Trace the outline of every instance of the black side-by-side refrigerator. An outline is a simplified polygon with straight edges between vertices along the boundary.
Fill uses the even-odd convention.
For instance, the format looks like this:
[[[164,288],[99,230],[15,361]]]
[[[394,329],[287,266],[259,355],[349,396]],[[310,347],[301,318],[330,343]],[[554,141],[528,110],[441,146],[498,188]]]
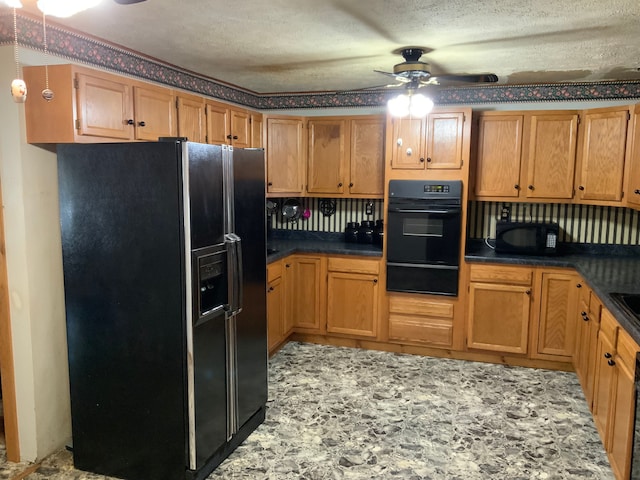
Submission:
[[[192,143],[173,138],[160,142],[86,145],[58,145],[59,192],[71,402],[74,465],[79,469],[132,480],[204,479],[264,420],[267,395],[266,276],[264,151]]]

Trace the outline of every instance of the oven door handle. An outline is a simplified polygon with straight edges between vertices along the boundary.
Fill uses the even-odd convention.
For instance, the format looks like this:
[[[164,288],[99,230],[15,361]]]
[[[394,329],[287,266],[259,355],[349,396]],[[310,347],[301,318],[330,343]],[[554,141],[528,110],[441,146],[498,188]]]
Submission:
[[[460,210],[459,208],[453,209],[444,210],[426,209],[399,209],[389,208],[389,212],[406,213],[418,213],[441,214],[454,214],[459,212]]]

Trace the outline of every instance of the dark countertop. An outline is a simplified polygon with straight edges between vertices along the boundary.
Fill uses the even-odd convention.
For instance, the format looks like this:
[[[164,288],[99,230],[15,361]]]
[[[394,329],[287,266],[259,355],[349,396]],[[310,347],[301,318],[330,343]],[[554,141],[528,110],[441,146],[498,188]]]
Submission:
[[[573,268],[579,273],[621,325],[632,337],[640,345],[640,320],[629,314],[610,298],[609,294],[614,292],[627,293],[640,293],[640,247],[600,246],[583,246],[565,247],[561,255],[553,256],[534,256],[503,254],[497,254],[480,240],[468,242],[465,260],[470,263],[501,263],[506,264]]]
[[[343,233],[330,233],[287,231],[274,231],[268,236],[267,245],[267,264],[295,253],[313,253],[320,254],[353,255],[382,258],[382,247],[370,244],[345,243]]]

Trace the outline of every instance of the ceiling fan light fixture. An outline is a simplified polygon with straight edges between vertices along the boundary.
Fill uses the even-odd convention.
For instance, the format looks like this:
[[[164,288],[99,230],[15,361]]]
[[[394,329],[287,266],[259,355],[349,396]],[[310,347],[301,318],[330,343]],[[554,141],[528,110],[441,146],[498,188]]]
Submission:
[[[64,18],[69,17],[84,10],[94,7],[99,4],[101,0],[38,0],[37,3],[38,8],[46,15]]]
[[[390,99],[387,104],[389,113],[391,116],[401,118],[408,116],[419,118],[425,117],[433,108],[434,104],[431,99],[421,94],[414,94],[410,95],[404,94],[399,94],[399,95]]]

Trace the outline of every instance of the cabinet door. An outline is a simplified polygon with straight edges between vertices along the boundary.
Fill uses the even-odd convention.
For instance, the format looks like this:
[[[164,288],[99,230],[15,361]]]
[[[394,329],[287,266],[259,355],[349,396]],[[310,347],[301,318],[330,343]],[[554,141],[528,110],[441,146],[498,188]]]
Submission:
[[[177,136],[177,113],[175,100],[175,96],[171,90],[163,88],[151,86],[133,86],[134,98],[135,124],[135,139],[140,140],[156,141],[161,137],[173,137]]]
[[[322,263],[320,257],[294,256],[285,262],[285,270],[287,290],[286,295],[286,309],[285,313],[286,319],[285,324],[297,329],[319,332],[320,328],[322,305],[321,301]]]
[[[613,388],[615,397],[613,397],[610,436],[611,442],[609,459],[616,478],[625,479],[629,478],[631,465],[634,420],[635,418],[636,396],[634,379],[634,373],[624,362],[617,359],[614,380],[615,384]]]
[[[590,289],[582,282],[580,282],[581,288],[579,289],[578,302],[576,312],[576,346],[574,352],[574,366],[578,377],[586,397],[588,368],[590,333],[590,323],[592,323],[589,314]],[[591,402],[588,397],[587,402],[590,406]]]
[[[626,151],[629,110],[626,108],[610,109],[587,112],[582,115],[579,160],[580,169],[577,175],[577,181],[578,187],[577,196],[579,200],[621,201],[622,195],[622,189],[623,175]]]
[[[427,164],[426,169],[459,169],[462,167],[463,145],[463,128],[465,119],[463,112],[452,112],[450,113],[433,113],[428,116],[427,121],[427,132],[428,132],[426,149],[427,155],[426,160]]]
[[[304,167],[303,158],[303,123],[301,118],[267,118],[267,146],[266,150],[267,174],[267,193],[280,194],[302,194],[303,190]]]
[[[426,123],[424,119],[406,118],[399,119],[393,117],[392,122],[393,135],[392,133],[393,142],[392,149],[391,168],[396,169],[425,170],[425,165],[424,146],[426,131]]]
[[[350,174],[349,193],[356,195],[382,196],[384,192],[384,118],[380,116],[351,120],[350,151]]]
[[[476,197],[495,197],[518,198],[520,187],[519,183],[520,173],[522,140],[523,116],[519,115],[502,115],[490,116],[480,116],[478,127],[478,136],[475,193]]]
[[[251,148],[263,148],[263,119],[262,114],[256,113],[251,113],[250,116],[251,140]]]
[[[251,146],[250,116],[246,110],[240,110],[231,108],[230,113],[231,139],[231,143],[234,147],[241,148],[248,148]]]
[[[189,141],[201,143],[205,143],[205,106],[203,98],[189,95],[179,94],[178,99],[178,135],[181,137],[186,137]]]
[[[129,84],[94,75],[90,75],[82,73],[76,73],[78,108],[78,134],[127,140],[131,140],[133,136],[134,125],[133,104],[131,94],[131,88]]]
[[[308,157],[307,192],[312,193],[327,193],[342,194],[344,190],[346,155],[346,131],[347,121],[336,119],[326,120],[308,120]]]
[[[467,346],[471,348],[521,354],[527,353],[531,291],[529,286],[475,283],[471,281],[468,300],[469,304],[467,330],[468,334]]]
[[[328,276],[327,305],[327,332],[331,333],[351,335],[373,337],[377,336],[378,302],[378,275],[329,271]]]
[[[609,429],[608,429],[612,400],[612,395],[616,380],[615,375],[616,370],[613,358],[615,354],[615,339],[608,329],[601,329],[598,338],[596,358],[595,381],[593,403],[593,415],[595,424],[598,430],[604,446],[605,450],[609,450],[610,444]],[[604,325],[606,320],[605,316],[603,316],[602,325]]]
[[[634,126],[632,152],[630,159],[630,164],[628,180],[625,190],[627,194],[626,197],[626,204],[635,209],[640,209],[640,104],[635,106],[634,113],[633,124]]]
[[[548,115],[540,114],[527,117],[525,132],[528,147],[523,150],[524,163],[527,167],[526,198],[548,198],[569,199],[573,198],[574,177],[576,157],[578,114],[556,115]]]
[[[575,317],[578,292],[576,288],[578,280],[574,274],[552,273],[542,272],[542,283],[541,302],[537,333],[537,343],[535,351],[537,357],[548,355],[562,360],[571,361],[573,356],[575,345],[576,315]]]
[[[267,332],[268,344],[268,348],[270,352],[279,345],[284,337],[284,326],[283,321],[284,311],[283,298],[282,277],[279,277],[269,282],[267,289],[267,323],[268,327]]]
[[[215,103],[206,103],[207,141],[209,144],[230,144],[231,128],[229,122],[229,109],[227,106]]]

